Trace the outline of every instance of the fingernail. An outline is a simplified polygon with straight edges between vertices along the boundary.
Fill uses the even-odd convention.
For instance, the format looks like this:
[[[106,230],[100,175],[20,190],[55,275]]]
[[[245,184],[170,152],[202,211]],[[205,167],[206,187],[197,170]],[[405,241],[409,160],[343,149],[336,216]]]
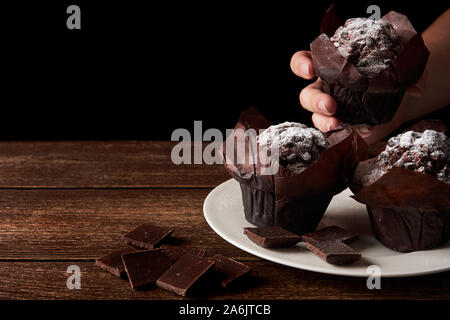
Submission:
[[[424,91],[424,88],[419,84],[417,84],[415,85],[418,90],[420,91],[420,95],[423,95]]]
[[[422,87],[416,84],[417,85],[415,85],[409,89],[409,94],[414,97],[419,97],[423,95],[424,91]]]
[[[373,128],[366,125],[355,125],[354,128],[362,138],[365,138],[371,134],[371,129]]]
[[[339,122],[335,123],[333,123],[329,125],[329,129],[328,131],[334,130],[338,128],[339,126],[340,128],[341,123]]]
[[[369,134],[371,131],[369,127],[365,126],[362,126],[358,128],[358,131],[363,134]]]
[[[309,65],[310,64],[306,63],[304,64],[303,64],[301,68],[302,68],[302,73],[306,76],[310,76]]]
[[[334,124],[329,124],[328,127],[328,131],[334,130],[335,128]]]

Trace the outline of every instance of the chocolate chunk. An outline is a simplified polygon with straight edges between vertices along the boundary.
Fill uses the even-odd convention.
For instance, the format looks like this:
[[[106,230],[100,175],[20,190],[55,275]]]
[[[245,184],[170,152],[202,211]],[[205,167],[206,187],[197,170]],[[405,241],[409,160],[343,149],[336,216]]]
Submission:
[[[250,272],[251,268],[248,266],[219,254],[217,254],[211,259],[215,262],[214,271],[215,276],[217,277],[222,287],[225,288],[233,282],[238,279]]]
[[[171,264],[168,257],[163,249],[151,249],[153,250],[139,251],[125,254],[121,257],[132,289],[152,284],[165,272],[170,268]]]
[[[185,296],[189,293],[190,289],[214,266],[214,262],[207,260],[191,254],[185,254],[168,270],[156,281],[157,286],[180,295]]]
[[[169,245],[161,245],[160,248],[165,249],[170,261],[174,264],[179,258],[185,254],[189,253],[200,257],[203,258],[206,252],[206,249],[202,248],[194,247],[184,247]]]
[[[125,254],[138,251],[136,249],[129,247],[131,248],[127,248],[115,251],[100,258],[96,259],[95,263],[103,269],[108,272],[109,272],[118,277],[126,277],[126,272],[122,260],[122,255]]]
[[[331,264],[340,265],[345,265],[350,264],[355,262],[361,258],[361,254],[356,251],[344,243],[339,241],[328,241],[320,242],[312,240],[306,242],[306,247],[322,259]]]
[[[369,37],[368,36],[365,40],[365,42],[366,46],[371,47],[375,44],[375,40],[373,38]]]
[[[306,234],[302,236],[302,240],[306,242],[311,241],[325,242],[326,241],[336,241],[340,242],[349,243],[357,239],[358,239],[358,235],[349,232],[344,229],[337,226],[329,226],[319,230]]]
[[[251,227],[244,228],[244,232],[251,241],[262,247],[268,248],[279,247],[288,247],[292,246],[301,241],[301,237],[282,228],[277,226],[273,227],[249,228]]]
[[[307,248],[324,260],[329,263],[339,265],[351,264],[361,258],[361,254],[350,247],[346,244],[358,239],[358,235],[349,232],[337,226],[329,226],[316,231],[312,232],[302,236],[302,240],[306,243]]]
[[[134,247],[141,249],[152,249],[158,246],[158,245],[162,240],[170,235],[174,230],[169,228],[155,226],[151,224],[147,223],[141,225],[132,231],[123,236],[122,241]]]

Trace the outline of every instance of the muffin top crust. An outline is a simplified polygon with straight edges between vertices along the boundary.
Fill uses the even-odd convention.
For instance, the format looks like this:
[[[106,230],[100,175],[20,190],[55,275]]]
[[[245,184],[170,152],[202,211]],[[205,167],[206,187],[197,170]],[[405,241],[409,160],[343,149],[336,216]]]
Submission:
[[[374,77],[381,71],[390,65],[401,50],[401,43],[399,37],[391,24],[381,19],[375,20],[364,18],[351,18],[346,21],[344,25],[338,28],[335,33],[330,39],[338,49],[342,56],[354,64],[360,73],[370,78]]]
[[[363,184],[374,182],[388,171],[394,166],[408,169],[427,174],[436,178],[446,183],[450,183],[450,178],[448,173],[450,150],[450,140],[444,133],[433,130],[425,130],[423,133],[414,131],[408,131],[398,135],[389,139],[385,150],[378,155],[375,168],[365,177]]]
[[[291,122],[286,122],[279,124],[270,126],[257,137],[258,144],[269,154],[272,147],[278,147],[280,163],[294,174],[298,174],[307,169],[313,163],[317,161],[322,151],[328,148],[328,142],[325,136],[318,129],[310,128],[303,124]]]

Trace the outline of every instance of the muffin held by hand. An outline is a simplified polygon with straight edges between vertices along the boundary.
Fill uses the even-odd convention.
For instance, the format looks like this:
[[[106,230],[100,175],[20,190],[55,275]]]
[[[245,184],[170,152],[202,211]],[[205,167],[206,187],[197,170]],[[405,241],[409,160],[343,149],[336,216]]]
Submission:
[[[287,122],[272,126],[256,109],[251,108],[243,112],[233,132],[224,144],[222,151],[225,168],[240,184],[242,194],[245,216],[248,221],[260,227],[269,226],[280,226],[290,231],[301,235],[315,230],[331,200],[333,196],[343,190],[348,184],[352,174],[358,162],[366,157],[367,151],[367,145],[358,135],[349,128],[345,128],[324,134],[317,130],[299,123]],[[272,162],[276,162],[277,171],[267,174],[262,174],[265,164],[258,161],[254,163],[236,163],[235,158],[240,149],[246,151],[245,159],[256,158],[252,151],[262,152],[268,156]],[[242,138],[243,133],[252,129],[259,131],[252,146],[251,137]]]
[[[346,21],[344,25],[338,28],[335,33],[330,39],[343,57],[353,64],[359,72],[369,78],[373,78],[393,64],[394,59],[397,57],[402,47],[400,38],[391,24],[386,21],[381,19],[375,20],[364,18],[353,18]]]
[[[311,43],[311,49],[314,71],[322,79],[324,92],[334,97],[337,103],[337,111],[335,116],[345,123],[358,124],[377,125],[391,120],[400,103],[407,88],[416,82],[421,76],[425,68],[429,53],[420,34],[416,32],[406,16],[392,11],[378,20],[373,20],[365,18],[353,18],[340,25],[340,20],[336,15],[332,6],[322,20],[321,32],[324,32]]]
[[[443,244],[447,242],[450,236],[450,185],[449,170],[450,140],[444,133],[433,130],[424,130],[423,132],[409,131],[390,138],[385,149],[375,158],[367,160],[359,164],[355,172],[352,185],[356,200],[367,205],[369,216],[374,234],[378,240],[386,246],[398,251],[409,251],[430,249]]]

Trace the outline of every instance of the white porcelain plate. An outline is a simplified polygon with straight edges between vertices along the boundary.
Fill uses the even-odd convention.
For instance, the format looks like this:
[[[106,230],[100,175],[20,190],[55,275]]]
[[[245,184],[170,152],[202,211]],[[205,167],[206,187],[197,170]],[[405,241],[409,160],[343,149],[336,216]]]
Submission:
[[[377,265],[380,269],[382,277],[399,277],[414,276],[435,273],[450,270],[450,241],[445,245],[435,249],[408,253],[400,253],[386,248],[373,237],[365,206],[357,202],[350,197],[352,191],[348,189],[335,196],[329,206],[321,222],[321,226],[336,225],[359,234],[360,238],[350,245],[361,253],[363,258],[358,262],[348,266],[336,266],[327,263],[305,248],[303,242],[292,248],[270,249],[260,247],[248,239],[243,233],[243,227],[254,226],[245,220],[240,188],[237,181],[230,179],[213,189],[204,201],[204,214],[207,222],[217,234],[235,246],[249,253],[268,260],[285,265],[306,270],[331,274],[359,277],[368,277],[368,266]]]

